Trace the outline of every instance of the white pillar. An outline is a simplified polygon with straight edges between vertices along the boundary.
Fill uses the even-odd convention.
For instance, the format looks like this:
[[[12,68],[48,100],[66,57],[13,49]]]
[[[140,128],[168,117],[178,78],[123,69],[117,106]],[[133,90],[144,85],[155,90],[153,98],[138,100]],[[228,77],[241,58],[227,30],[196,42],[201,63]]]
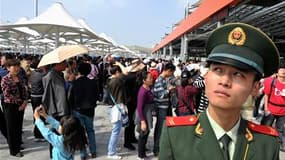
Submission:
[[[188,52],[188,38],[186,34],[184,34],[184,51],[183,49],[184,53],[183,52],[184,56],[184,60],[183,58],[184,63],[189,57]]]
[[[183,62],[184,58],[183,54],[184,52],[184,38],[185,37],[181,36],[181,41],[180,54],[180,58]]]
[[[28,53],[27,52],[27,37],[25,35],[24,40],[24,54]],[[21,52],[20,54],[22,54]]]
[[[170,57],[174,56],[173,55],[173,49],[172,44],[169,45],[169,49]]]
[[[162,57],[162,53],[161,48],[158,52],[158,57],[161,58]]]
[[[56,49],[59,45],[59,37],[60,39],[59,32],[59,27],[57,27],[56,39],[55,43],[55,47]]]
[[[163,47],[163,56],[165,59],[166,55],[166,47],[167,46]]]

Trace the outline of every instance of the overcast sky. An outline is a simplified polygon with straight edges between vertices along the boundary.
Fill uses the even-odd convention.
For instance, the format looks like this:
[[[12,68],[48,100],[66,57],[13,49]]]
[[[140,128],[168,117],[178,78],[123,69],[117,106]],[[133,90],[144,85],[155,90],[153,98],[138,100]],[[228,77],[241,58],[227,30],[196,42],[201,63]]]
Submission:
[[[164,34],[171,31],[171,25],[177,22],[184,17],[184,9],[187,3],[187,0],[63,0],[59,1],[51,0],[38,0],[39,14],[44,11],[55,2],[62,2],[62,3],[66,9],[75,19],[84,18],[96,33],[105,33],[114,39],[118,44],[127,45],[139,45],[147,47],[153,47],[154,44],[159,42]],[[0,0],[0,20],[3,22],[8,22],[13,23],[22,17],[27,17],[30,19],[34,17],[34,0]],[[188,0],[191,5],[198,0]]]

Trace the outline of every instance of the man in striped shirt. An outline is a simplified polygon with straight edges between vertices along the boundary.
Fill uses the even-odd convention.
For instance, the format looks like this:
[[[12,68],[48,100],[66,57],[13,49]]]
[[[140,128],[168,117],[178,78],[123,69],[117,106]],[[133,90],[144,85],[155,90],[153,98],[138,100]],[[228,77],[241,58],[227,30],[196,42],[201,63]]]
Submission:
[[[154,84],[153,91],[155,98],[155,102],[157,103],[156,114],[157,121],[156,122],[154,133],[154,147],[153,152],[155,156],[157,156],[159,151],[159,141],[163,125],[163,122],[166,116],[167,116],[169,104],[169,92],[173,89],[175,89],[175,86],[169,85],[167,82],[167,78],[172,76],[175,70],[175,66],[171,63],[166,63],[163,71],[156,80]]]

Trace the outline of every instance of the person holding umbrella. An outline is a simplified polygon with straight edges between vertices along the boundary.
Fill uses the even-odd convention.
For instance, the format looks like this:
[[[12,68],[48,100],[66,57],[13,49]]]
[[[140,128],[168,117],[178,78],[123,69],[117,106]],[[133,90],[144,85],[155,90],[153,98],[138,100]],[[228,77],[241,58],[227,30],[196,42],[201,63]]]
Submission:
[[[80,54],[88,53],[88,49],[84,46],[80,45],[67,45],[65,46],[61,46],[43,56],[38,66],[39,67],[51,64],[52,69],[42,79],[43,83],[44,91],[42,99],[42,104],[44,105],[46,112],[58,121],[64,116],[70,114],[70,109],[68,105],[67,96],[67,92],[65,88],[65,82],[64,78],[63,73],[67,66],[66,59],[76,56]],[[50,144],[50,156],[52,159],[52,147]]]
[[[68,106],[67,97],[67,93],[65,89],[65,82],[62,71],[64,71],[67,65],[65,61],[62,61],[64,62],[54,64],[53,63],[52,68],[42,79],[44,90],[44,92],[42,98],[42,103],[44,106],[48,114],[52,116],[55,119],[59,121],[63,116],[68,115],[70,114],[70,110]],[[52,145],[50,145],[50,158],[52,158]]]

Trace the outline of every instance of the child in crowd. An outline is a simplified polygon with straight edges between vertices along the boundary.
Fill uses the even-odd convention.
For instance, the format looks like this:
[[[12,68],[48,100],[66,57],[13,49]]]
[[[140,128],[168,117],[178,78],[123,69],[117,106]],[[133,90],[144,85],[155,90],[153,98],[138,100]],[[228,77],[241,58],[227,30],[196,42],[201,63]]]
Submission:
[[[74,158],[74,153],[76,150],[80,150],[85,149],[86,145],[87,145],[87,141],[84,128],[81,125],[80,121],[76,118],[72,116],[66,116],[62,118],[60,122],[56,121],[55,119],[50,116],[47,115],[45,110],[44,107],[37,107],[34,112],[35,123],[38,128],[43,136],[48,142],[52,144],[53,148],[52,153],[52,159],[55,160],[73,160]],[[47,123],[51,124],[51,128],[50,129],[46,127],[45,126],[43,122],[40,118],[40,116],[44,117]],[[55,133],[52,129],[56,129],[56,130],[59,134]]]

